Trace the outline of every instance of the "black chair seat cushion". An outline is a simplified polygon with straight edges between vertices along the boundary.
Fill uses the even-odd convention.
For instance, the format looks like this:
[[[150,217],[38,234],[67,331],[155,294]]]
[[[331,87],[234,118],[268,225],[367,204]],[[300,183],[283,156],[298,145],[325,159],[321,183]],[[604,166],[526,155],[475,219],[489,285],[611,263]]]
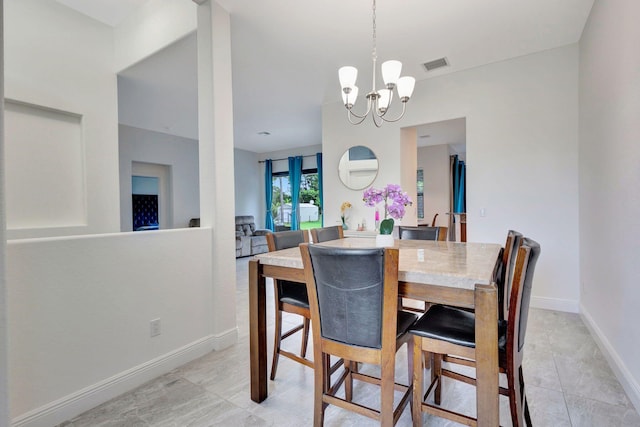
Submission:
[[[278,280],[279,290],[279,296],[280,302],[285,303],[304,308],[309,308],[309,303],[308,296],[305,284],[290,281]]]
[[[407,311],[398,310],[397,319],[397,337],[399,337],[405,333],[406,333],[409,328],[415,323],[418,317],[415,313],[405,312]]]
[[[452,307],[440,305],[434,305],[410,328],[409,332],[418,336],[436,339],[449,342],[458,345],[475,348],[475,317],[474,313]],[[498,342],[500,354],[506,352],[507,321],[502,320],[498,322]]]

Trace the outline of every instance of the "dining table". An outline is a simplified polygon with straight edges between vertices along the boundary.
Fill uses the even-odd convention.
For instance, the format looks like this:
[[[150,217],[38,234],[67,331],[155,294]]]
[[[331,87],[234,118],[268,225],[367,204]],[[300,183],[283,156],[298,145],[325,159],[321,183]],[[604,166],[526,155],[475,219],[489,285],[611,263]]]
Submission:
[[[479,427],[499,426],[498,308],[495,280],[501,246],[494,243],[468,243],[414,240],[395,240],[394,245],[399,249],[398,296],[429,302],[471,309],[475,310],[477,423]],[[255,255],[249,262],[250,361],[251,399],[259,403],[268,398],[267,363],[266,278],[294,281],[304,286],[305,278],[301,254],[298,247]],[[327,246],[354,248],[375,247],[375,238],[344,238],[316,244]]]

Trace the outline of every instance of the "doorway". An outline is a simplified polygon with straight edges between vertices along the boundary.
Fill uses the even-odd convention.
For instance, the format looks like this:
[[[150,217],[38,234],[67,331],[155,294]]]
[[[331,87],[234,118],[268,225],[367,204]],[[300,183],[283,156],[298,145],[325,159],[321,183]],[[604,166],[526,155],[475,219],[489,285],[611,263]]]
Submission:
[[[464,206],[466,203],[454,204],[455,199],[466,198],[453,188],[461,189],[460,182],[452,179],[452,161],[457,158],[456,169],[466,162],[466,117],[443,121],[430,123],[417,126],[417,208],[418,224],[444,226],[449,228],[449,240],[462,240],[466,224],[466,214],[461,215],[457,206]]]
[[[167,229],[172,228],[172,198],[170,182],[171,167],[167,165],[139,162],[132,162],[132,213],[132,231]]]

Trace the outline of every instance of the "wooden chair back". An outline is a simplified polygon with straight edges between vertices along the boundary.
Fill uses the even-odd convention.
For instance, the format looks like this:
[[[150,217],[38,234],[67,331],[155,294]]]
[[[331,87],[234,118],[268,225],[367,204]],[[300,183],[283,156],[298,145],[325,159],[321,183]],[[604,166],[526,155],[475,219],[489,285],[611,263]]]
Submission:
[[[510,304],[507,322],[508,327],[507,334],[507,359],[513,358],[513,363],[520,367],[522,360],[522,352],[524,345],[531,296],[533,277],[536,264],[540,254],[540,245],[535,241],[529,238],[523,238],[521,246],[518,248],[514,271],[510,296]]]
[[[523,235],[515,230],[509,230],[502,255],[500,271],[496,280],[498,291],[498,300],[499,320],[506,319],[510,302],[510,295],[515,268],[516,259],[518,250],[522,243]]]
[[[311,236],[311,240],[315,243],[319,243],[327,241],[340,239],[344,238],[343,226],[333,226],[320,228],[310,229]]]
[[[399,226],[399,239],[419,240],[423,240],[446,241],[448,228],[436,226],[436,227],[423,226],[413,227],[405,227]]]
[[[285,231],[275,232],[266,235],[267,243],[269,252],[295,247],[302,243],[309,242],[309,235],[307,230],[289,230]]]

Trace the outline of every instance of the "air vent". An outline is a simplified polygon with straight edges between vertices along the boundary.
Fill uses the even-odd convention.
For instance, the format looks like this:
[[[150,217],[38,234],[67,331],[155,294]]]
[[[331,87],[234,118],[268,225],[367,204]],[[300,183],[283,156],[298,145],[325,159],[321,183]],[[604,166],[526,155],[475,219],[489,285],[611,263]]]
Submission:
[[[424,63],[423,66],[424,67],[426,71],[431,71],[439,68],[444,67],[449,65],[447,60],[444,56],[443,58],[441,58]]]

